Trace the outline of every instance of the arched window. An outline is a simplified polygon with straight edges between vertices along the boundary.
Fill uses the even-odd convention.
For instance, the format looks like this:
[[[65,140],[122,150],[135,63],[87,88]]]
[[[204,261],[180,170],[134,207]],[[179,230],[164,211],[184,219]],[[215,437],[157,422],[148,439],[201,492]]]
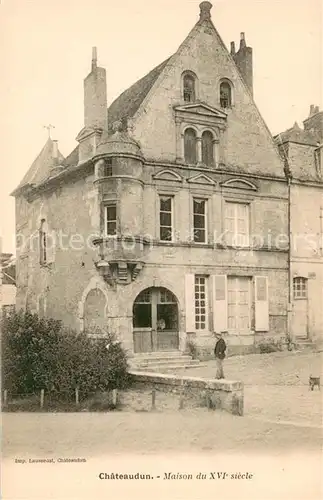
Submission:
[[[202,135],[202,163],[203,163],[207,166],[214,166],[215,161],[214,160],[214,149],[213,144],[214,140],[213,135],[210,131],[204,131]]]
[[[232,105],[232,89],[230,83],[227,81],[223,81],[220,85],[220,104],[222,108],[230,108]]]
[[[197,139],[195,130],[191,128],[189,128],[185,130],[184,135],[184,158],[186,163],[192,164],[196,164],[197,162]]]
[[[185,74],[183,78],[183,97],[185,102],[194,102],[196,98],[195,79],[193,75],[191,74]]]
[[[39,231],[39,248],[40,254],[39,256],[41,265],[45,265],[47,262],[47,231],[46,220],[42,218]]]

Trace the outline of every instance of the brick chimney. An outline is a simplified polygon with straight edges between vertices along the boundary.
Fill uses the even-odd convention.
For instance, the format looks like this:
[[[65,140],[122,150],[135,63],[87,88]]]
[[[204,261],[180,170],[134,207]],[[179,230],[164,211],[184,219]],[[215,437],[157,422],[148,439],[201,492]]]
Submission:
[[[318,142],[322,143],[323,141],[323,111],[320,111],[319,107],[317,106],[312,105],[311,104],[310,109],[309,117],[303,121],[304,129],[304,130],[312,132],[317,138]]]
[[[105,128],[107,124],[107,100],[106,77],[106,69],[97,66],[97,51],[96,47],[93,47],[92,52],[92,58],[91,71],[84,81],[84,126],[88,128]]]
[[[245,38],[245,34],[243,31],[240,35],[240,46],[237,52],[234,51],[234,42],[231,42],[231,54],[242,76],[252,95],[253,95],[253,55],[251,47],[247,47]]]

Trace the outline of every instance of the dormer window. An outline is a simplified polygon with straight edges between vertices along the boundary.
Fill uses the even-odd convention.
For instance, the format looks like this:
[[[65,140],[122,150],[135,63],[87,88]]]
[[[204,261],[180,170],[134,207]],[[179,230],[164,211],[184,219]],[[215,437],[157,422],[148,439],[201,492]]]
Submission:
[[[183,77],[183,97],[185,102],[194,102],[196,99],[196,80],[195,76],[191,73],[185,73]]]
[[[232,86],[229,81],[225,80],[227,81],[222,81],[220,85],[220,104],[223,109],[231,108],[232,104]]]

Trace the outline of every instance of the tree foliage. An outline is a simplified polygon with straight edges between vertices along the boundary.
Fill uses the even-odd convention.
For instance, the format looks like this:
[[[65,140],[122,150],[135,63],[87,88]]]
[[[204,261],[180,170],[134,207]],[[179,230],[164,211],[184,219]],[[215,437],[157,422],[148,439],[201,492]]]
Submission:
[[[107,390],[126,387],[129,381],[127,371],[127,360],[125,352],[121,345],[109,332],[103,337],[96,338],[94,331],[80,334],[63,328],[61,322],[51,319],[41,318],[36,314],[19,312],[3,320],[2,327],[2,386],[13,394],[30,394],[43,389],[48,392],[55,393],[61,397],[68,398],[77,386],[83,398],[95,391]]]

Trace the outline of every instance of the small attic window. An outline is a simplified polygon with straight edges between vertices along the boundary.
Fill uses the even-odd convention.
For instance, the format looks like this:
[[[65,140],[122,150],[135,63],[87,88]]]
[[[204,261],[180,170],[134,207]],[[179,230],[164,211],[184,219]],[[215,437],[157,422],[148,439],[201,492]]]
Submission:
[[[183,77],[183,97],[185,102],[194,102],[196,99],[196,79],[193,73],[185,73]]]
[[[225,109],[227,108],[231,108],[232,104],[232,87],[231,82],[230,82],[226,80],[221,82],[220,87],[220,103],[221,107]]]

